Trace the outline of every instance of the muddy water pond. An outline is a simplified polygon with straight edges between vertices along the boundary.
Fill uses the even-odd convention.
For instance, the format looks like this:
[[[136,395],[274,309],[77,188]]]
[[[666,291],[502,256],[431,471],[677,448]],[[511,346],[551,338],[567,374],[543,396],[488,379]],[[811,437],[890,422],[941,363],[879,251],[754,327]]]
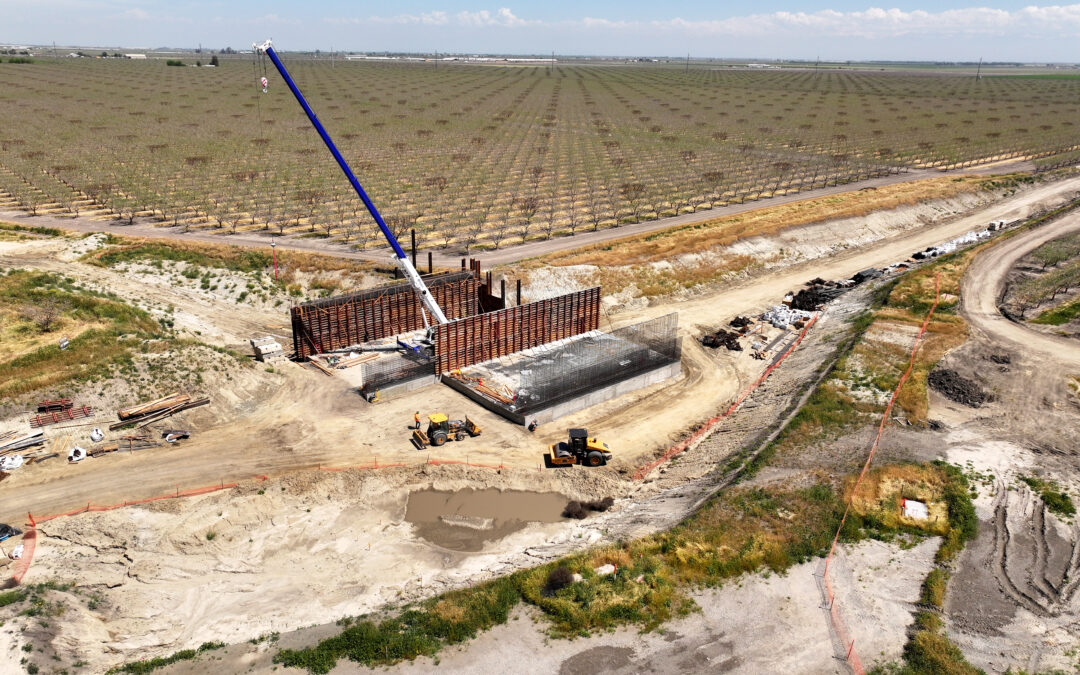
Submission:
[[[473,552],[482,550],[485,543],[497,540],[525,527],[530,522],[557,522],[562,520],[561,513],[569,500],[566,496],[555,492],[501,491],[496,489],[445,491],[427,489],[410,493],[407,504],[405,519],[414,525],[419,536],[436,545],[456,551]]]

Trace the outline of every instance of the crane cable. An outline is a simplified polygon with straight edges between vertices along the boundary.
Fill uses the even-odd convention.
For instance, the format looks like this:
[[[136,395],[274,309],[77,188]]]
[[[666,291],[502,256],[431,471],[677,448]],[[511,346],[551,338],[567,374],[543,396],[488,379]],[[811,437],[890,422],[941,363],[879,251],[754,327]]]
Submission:
[[[253,50],[253,74],[258,87],[261,87],[263,93],[267,93],[267,87],[268,81],[266,77],[265,55],[258,50]],[[261,98],[256,90],[257,112],[260,134],[263,122],[261,114]],[[260,63],[262,67],[260,77]]]

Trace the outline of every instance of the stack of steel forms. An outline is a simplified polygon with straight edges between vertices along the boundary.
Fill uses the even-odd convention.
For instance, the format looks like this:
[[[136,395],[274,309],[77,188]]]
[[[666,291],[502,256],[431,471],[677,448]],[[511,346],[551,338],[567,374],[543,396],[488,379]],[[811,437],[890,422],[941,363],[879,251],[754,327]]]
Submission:
[[[437,326],[435,333],[435,355],[437,372],[447,372],[590,331],[599,329],[600,307],[600,287],[594,287],[586,290],[462,319]]]
[[[314,354],[325,353],[338,349],[424,328],[425,326],[420,303],[412,287],[405,282],[365,291],[338,296],[310,302],[293,307],[291,311],[294,348],[297,357],[303,360]],[[477,311],[477,278],[470,270],[429,277],[426,281],[429,289],[447,317],[458,318],[474,315]]]
[[[78,408],[70,408],[59,410],[52,412],[40,413],[30,418],[30,424],[31,428],[37,428],[58,423],[92,416],[93,412],[92,408],[87,406],[82,406]]]
[[[70,399],[64,398],[53,400],[44,400],[38,403],[37,412],[41,413],[48,412],[57,412],[69,409],[73,407],[73,403]]]

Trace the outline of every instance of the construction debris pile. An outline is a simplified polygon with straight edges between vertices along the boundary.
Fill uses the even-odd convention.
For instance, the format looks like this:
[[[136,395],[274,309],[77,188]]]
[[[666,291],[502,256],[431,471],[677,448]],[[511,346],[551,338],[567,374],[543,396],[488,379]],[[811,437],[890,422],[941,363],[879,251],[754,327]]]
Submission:
[[[945,243],[935,247],[930,247],[922,251],[914,253],[911,257],[917,260],[929,259],[950,253],[963,246],[987,239],[995,232],[1005,229],[1008,225],[1005,220],[991,221],[986,229],[969,232]]]
[[[115,430],[128,425],[135,424],[136,430],[152,423],[169,417],[179,412],[193,408],[209,404],[209,398],[192,399],[188,394],[173,394],[144,404],[122,409],[117,412],[118,417],[121,421],[109,426],[109,430]]]
[[[712,348],[716,348],[723,346],[732,351],[741,351],[744,349],[738,341],[740,333],[724,330],[726,329],[719,329],[713,333],[703,336],[701,341],[704,346]]]
[[[12,431],[0,433],[0,472],[10,472],[28,463],[42,462],[58,455],[42,447],[46,441],[42,430],[37,430],[21,436],[16,432]],[[26,449],[35,448],[32,452],[26,453]]]
[[[772,325],[777,328],[786,329],[790,326],[801,328],[812,316],[811,312],[798,309],[794,309],[785,305],[776,305],[762,314],[761,320]]]
[[[808,311],[814,311],[837,297],[846,291],[848,287],[836,285],[831,286],[821,285],[812,285],[807,288],[802,289],[792,297],[790,307],[797,310]]]

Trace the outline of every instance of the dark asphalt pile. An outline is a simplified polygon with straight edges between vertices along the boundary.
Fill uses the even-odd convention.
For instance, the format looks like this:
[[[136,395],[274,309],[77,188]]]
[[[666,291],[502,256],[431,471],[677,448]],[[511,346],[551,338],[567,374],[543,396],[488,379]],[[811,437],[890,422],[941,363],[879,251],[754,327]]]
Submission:
[[[701,340],[704,346],[712,348],[718,348],[723,346],[732,351],[742,351],[743,347],[738,343],[739,334],[735,332],[719,329],[715,333],[704,336]]]
[[[960,375],[954,371],[946,369],[938,369],[931,372],[928,378],[928,383],[932,388],[951,400],[968,406],[978,408],[984,403],[990,400],[990,396],[975,382]]]

